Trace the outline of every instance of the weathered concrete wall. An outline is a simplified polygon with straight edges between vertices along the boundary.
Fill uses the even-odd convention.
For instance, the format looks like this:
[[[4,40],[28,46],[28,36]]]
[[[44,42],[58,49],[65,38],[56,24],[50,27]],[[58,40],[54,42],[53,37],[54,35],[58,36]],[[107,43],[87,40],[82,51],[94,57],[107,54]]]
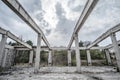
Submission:
[[[10,67],[14,64],[15,50],[13,49],[5,49],[3,54],[4,54],[2,58],[2,67],[4,68],[5,67],[9,68]]]

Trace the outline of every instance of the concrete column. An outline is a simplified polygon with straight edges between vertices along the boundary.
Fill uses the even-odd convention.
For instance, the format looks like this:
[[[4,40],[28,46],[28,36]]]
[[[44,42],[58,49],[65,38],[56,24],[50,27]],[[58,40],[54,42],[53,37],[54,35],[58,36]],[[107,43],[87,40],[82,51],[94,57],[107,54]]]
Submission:
[[[90,50],[87,50],[87,60],[88,66],[91,66],[92,65],[91,58]]]
[[[77,68],[77,72],[80,72],[81,70],[81,60],[80,56],[79,45],[78,34],[75,34],[75,45],[76,57],[76,62]]]
[[[49,50],[48,57],[48,65],[51,66],[52,64],[52,52],[53,51]]]
[[[15,53],[14,61],[14,65],[18,64],[16,62],[16,60],[19,55],[17,54],[19,54],[19,50],[16,50]]]
[[[68,66],[71,66],[71,50],[68,50]]]
[[[108,65],[111,65],[112,63],[110,56],[110,54],[109,50],[105,50],[106,57]]]
[[[2,66],[3,53],[5,49],[5,45],[7,40],[7,36],[6,35],[2,35],[2,38],[0,44],[0,66]]]
[[[30,50],[29,59],[29,65],[31,65],[32,67],[33,61],[33,50]]]
[[[111,34],[111,38],[113,45],[113,46],[115,53],[117,64],[118,71],[120,71],[120,50],[118,46],[118,45],[115,34],[113,33]]]
[[[35,72],[39,72],[38,71],[40,67],[40,56],[41,46],[41,42],[42,38],[41,34],[38,34],[37,45],[36,51],[36,55],[35,58],[36,56],[35,61]]]
[[[12,58],[12,52],[14,52],[10,49],[8,49],[9,51],[8,50],[9,54],[8,52],[9,55],[8,59],[9,57],[9,67],[11,67],[12,63],[11,64]]]
[[[14,66],[15,62],[14,64],[15,58],[16,51],[17,50],[13,49],[12,61],[12,66]]]
[[[4,56],[3,60],[2,67],[6,67],[6,63],[8,51],[8,49],[5,49]]]

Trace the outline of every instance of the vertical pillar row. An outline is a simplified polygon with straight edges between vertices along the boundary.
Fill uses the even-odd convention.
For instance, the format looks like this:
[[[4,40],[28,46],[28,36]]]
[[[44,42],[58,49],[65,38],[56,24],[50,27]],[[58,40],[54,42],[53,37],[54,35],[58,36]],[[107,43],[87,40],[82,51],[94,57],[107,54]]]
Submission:
[[[116,37],[114,33],[112,33],[111,36],[110,35],[113,45],[113,46],[115,53],[117,64],[118,71],[120,71],[120,51],[117,41]]]
[[[38,34],[37,45],[36,52],[35,65],[35,72],[39,72],[38,71],[40,67],[40,57],[41,45],[42,35],[40,34]]]
[[[75,40],[75,45],[76,57],[76,62],[77,68],[77,72],[80,72],[81,70],[81,61],[80,56],[79,45],[78,34],[75,34],[74,38]]]
[[[0,66],[2,66],[2,65],[3,59],[2,61],[3,57],[3,53],[5,49],[5,45],[7,40],[7,36],[6,35],[2,35],[2,38],[0,44]]]

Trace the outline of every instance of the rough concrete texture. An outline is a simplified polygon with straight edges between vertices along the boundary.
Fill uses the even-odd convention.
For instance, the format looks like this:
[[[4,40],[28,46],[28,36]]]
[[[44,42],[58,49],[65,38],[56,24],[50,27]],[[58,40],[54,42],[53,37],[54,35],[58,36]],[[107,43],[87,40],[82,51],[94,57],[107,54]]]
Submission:
[[[8,71],[3,73],[0,77],[0,80],[120,80],[120,73],[117,73],[115,69],[112,67],[97,67],[93,66],[89,67],[87,66],[83,66],[81,69],[82,72],[81,73],[77,73],[76,71],[76,67],[44,67],[40,68],[39,73],[35,74],[34,72],[34,68],[27,68],[23,67],[25,68],[21,67],[23,68],[17,67],[12,69]]]

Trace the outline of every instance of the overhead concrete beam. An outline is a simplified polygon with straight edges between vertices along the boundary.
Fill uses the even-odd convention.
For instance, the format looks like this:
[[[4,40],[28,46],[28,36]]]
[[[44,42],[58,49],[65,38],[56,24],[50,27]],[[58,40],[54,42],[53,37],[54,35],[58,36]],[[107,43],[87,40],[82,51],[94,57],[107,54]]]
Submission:
[[[99,43],[105,39],[109,36],[110,36],[111,33],[115,33],[119,31],[120,31],[120,24],[119,24],[114,27],[108,30],[99,37],[94,41],[92,41],[94,42],[90,44],[87,48],[89,49],[95,45]]]
[[[6,35],[8,37],[12,39],[26,47],[30,49],[32,49],[32,46],[29,45],[21,40],[13,34],[10,32],[2,28],[0,28],[0,34]]]
[[[105,49],[109,49],[113,47],[113,44],[108,44],[110,45],[105,46]],[[120,44],[120,40],[116,42],[118,43],[118,46]]]
[[[14,46],[6,45],[5,44],[5,48],[8,49],[14,49]],[[27,47],[27,49],[28,49],[28,48]]]
[[[26,23],[35,31],[39,34],[41,34],[44,41],[46,45],[50,48],[50,45],[47,40],[44,34],[40,28],[30,16],[27,12],[17,0],[1,0],[13,11]]]
[[[51,47],[51,50],[68,50],[67,47]],[[23,46],[15,46],[13,47],[17,50],[30,50],[28,49]],[[105,49],[105,47],[94,47],[90,48],[90,50],[96,50]],[[86,50],[88,48],[86,47],[79,47],[80,50]],[[49,52],[49,48],[46,48],[41,46],[41,50],[48,50]],[[75,50],[75,47],[72,47],[71,50]],[[33,49],[36,49],[36,46],[34,46]]]
[[[85,22],[88,17],[91,13],[99,0],[88,0],[85,6],[79,19],[74,29],[74,31],[71,38],[70,42],[68,46],[68,48],[69,50],[73,42],[74,38],[74,34],[77,34]]]

